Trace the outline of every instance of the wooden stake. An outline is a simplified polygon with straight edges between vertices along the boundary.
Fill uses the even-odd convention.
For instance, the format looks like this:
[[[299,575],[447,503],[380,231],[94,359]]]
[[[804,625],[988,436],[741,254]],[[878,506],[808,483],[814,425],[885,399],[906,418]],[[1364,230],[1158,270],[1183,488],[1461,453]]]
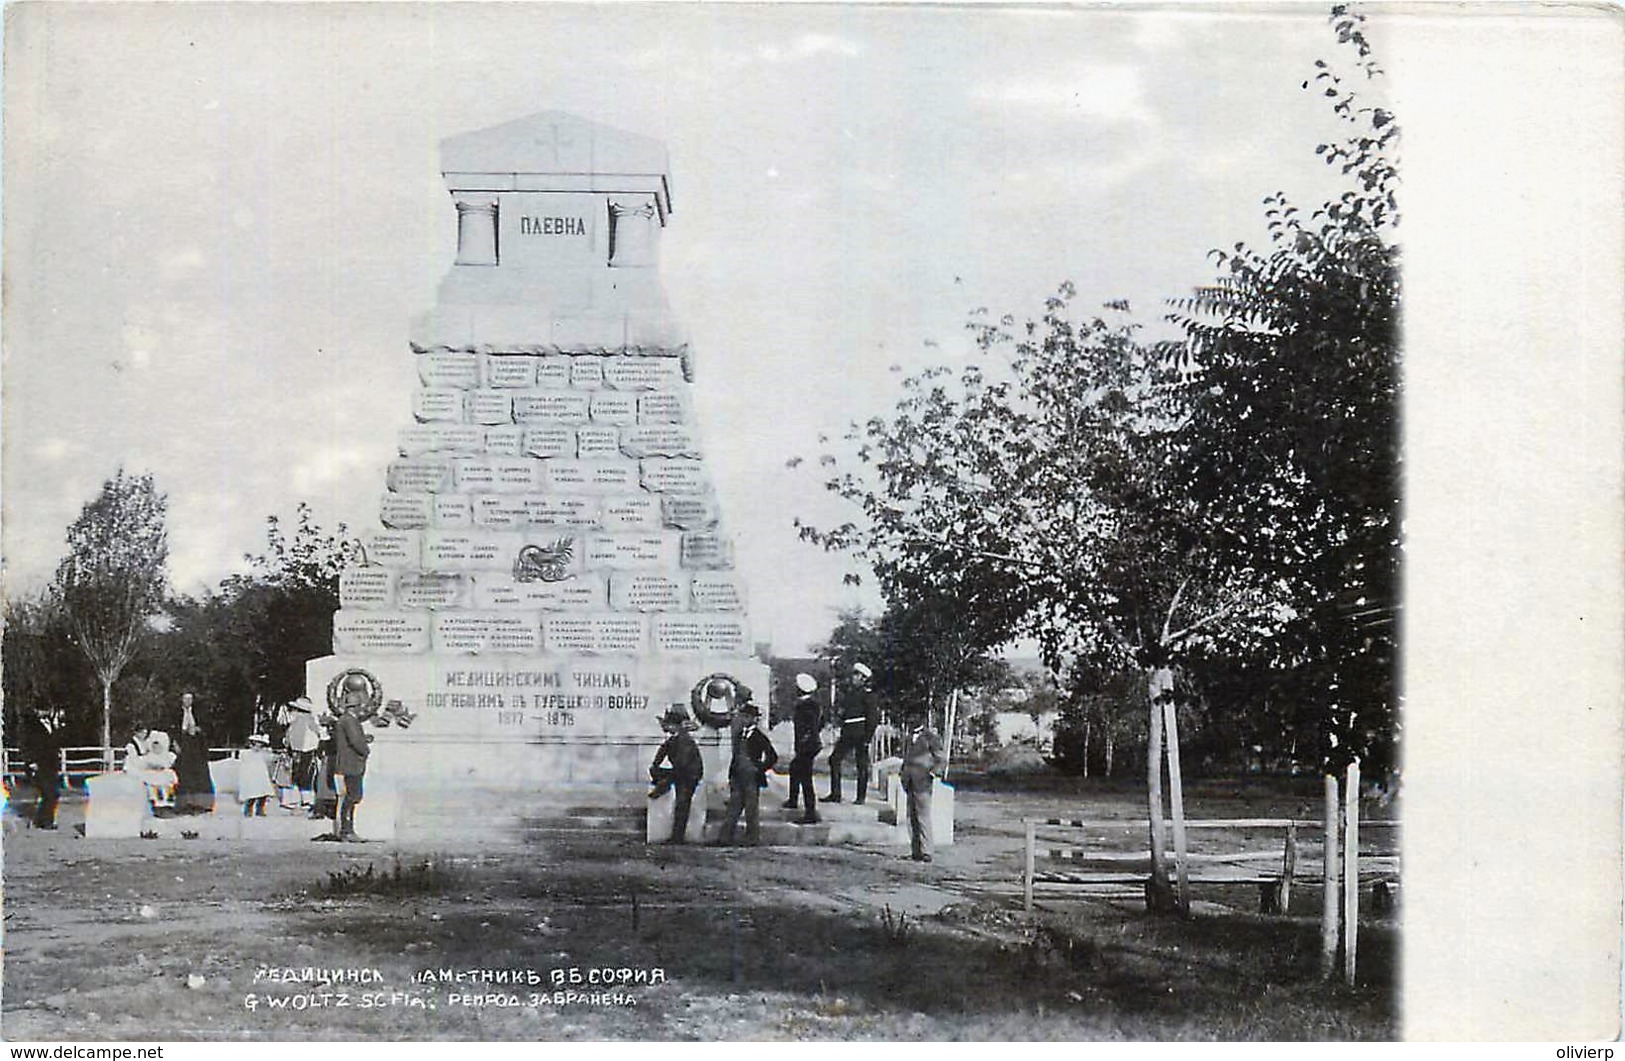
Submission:
[[[1358,759],[1348,765],[1344,796],[1344,834],[1343,897],[1344,953],[1343,968],[1345,982],[1351,986],[1355,983],[1358,925],[1358,895],[1359,883],[1358,864],[1359,794],[1360,771]]]
[[[1175,705],[1170,701],[1165,701],[1163,705],[1173,827],[1178,909],[1182,915],[1189,916],[1190,906],[1187,855],[1188,849],[1184,814],[1179,746]]]
[[[1035,838],[1036,824],[1030,818],[1026,823],[1025,866],[1024,873],[1024,912],[1031,915],[1033,908],[1033,899],[1035,864]]]
[[[1290,910],[1290,897],[1297,859],[1297,824],[1293,822],[1288,825],[1283,859],[1280,892],[1280,914],[1287,915]]]
[[[1339,933],[1339,905],[1338,810],[1338,780],[1335,775],[1327,774],[1324,779],[1323,906],[1321,924],[1321,976],[1329,979],[1334,971]]]
[[[1163,742],[1163,718],[1159,699],[1160,687],[1157,674],[1150,681],[1147,768],[1148,772],[1149,834],[1151,853],[1151,875],[1148,884],[1147,905],[1150,912],[1165,910],[1170,891],[1167,873],[1163,824],[1162,774]]]

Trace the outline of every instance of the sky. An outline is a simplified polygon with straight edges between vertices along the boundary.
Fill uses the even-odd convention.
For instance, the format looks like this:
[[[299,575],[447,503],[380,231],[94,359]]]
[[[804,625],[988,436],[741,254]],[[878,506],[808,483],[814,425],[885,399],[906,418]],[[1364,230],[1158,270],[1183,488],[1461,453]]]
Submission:
[[[322,524],[369,528],[415,379],[406,334],[453,258],[454,214],[436,167],[441,138],[556,109],[666,142],[676,209],[662,242],[664,287],[699,361],[694,402],[759,637],[792,654],[827,633],[840,607],[875,600],[840,584],[848,564],[797,542],[791,519],[843,516],[791,457],[816,455],[819,435],[891,407],[903,372],[964,355],[969,310],[1032,314],[1063,279],[1087,302],[1126,297],[1153,323],[1161,304],[1212,278],[1209,250],[1263,238],[1261,198],[1277,190],[1318,204],[1330,178],[1312,148],[1337,130],[1321,101],[1297,87],[1332,46],[1322,7],[657,6],[53,4],[8,6],[5,73],[3,457],[0,474],[6,593],[39,587],[60,560],[65,528],[117,467],[153,473],[170,498],[171,580],[184,591],[214,584],[264,544],[264,518],[309,500]],[[1604,5],[1417,4],[1379,9],[1370,28],[1404,129],[1406,1034],[1417,1037],[1544,1040],[1618,1035],[1622,762],[1625,758],[1625,474],[1622,469],[1625,321],[1625,18]]]
[[[791,473],[786,460],[820,453],[819,437],[892,406],[903,373],[964,357],[970,310],[1033,314],[1062,280],[1075,281],[1086,304],[1127,297],[1153,327],[1167,300],[1211,278],[1208,250],[1262,237],[1260,199],[1277,188],[1318,203],[1330,179],[1312,149],[1338,129],[1323,103],[1298,87],[1332,40],[1320,9],[1232,17],[1146,10],[653,6],[56,6],[14,12],[8,35],[4,547],[8,588],[23,593],[47,580],[62,555],[64,529],[116,468],[152,472],[170,500],[171,581],[184,592],[212,586],[264,545],[264,518],[308,500],[323,526],[371,527],[396,429],[410,419],[409,319],[429,307],[454,252],[455,214],[438,172],[438,140],[543,110],[561,110],[667,143],[675,209],[662,246],[663,285],[697,352],[696,410],[761,639],[790,654],[824,637],[842,607],[878,605],[874,585],[843,586],[851,562],[798,542],[791,519],[842,520],[850,514],[822,490],[812,462]]]

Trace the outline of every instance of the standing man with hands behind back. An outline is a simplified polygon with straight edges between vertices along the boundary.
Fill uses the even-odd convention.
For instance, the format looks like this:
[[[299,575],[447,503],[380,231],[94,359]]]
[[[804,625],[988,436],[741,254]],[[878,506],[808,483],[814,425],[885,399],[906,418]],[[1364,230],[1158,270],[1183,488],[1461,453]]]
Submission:
[[[916,861],[931,862],[933,845],[932,828],[932,793],[935,780],[946,766],[946,756],[942,739],[930,728],[926,711],[920,707],[910,713],[902,755],[901,782],[907,797],[907,812],[911,844],[911,858]]]

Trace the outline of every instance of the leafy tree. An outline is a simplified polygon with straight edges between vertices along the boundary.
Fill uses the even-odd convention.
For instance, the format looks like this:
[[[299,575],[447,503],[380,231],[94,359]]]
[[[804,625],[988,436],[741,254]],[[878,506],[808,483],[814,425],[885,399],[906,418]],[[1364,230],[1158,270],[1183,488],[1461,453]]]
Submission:
[[[111,745],[112,686],[133,656],[151,618],[162,606],[166,588],[165,565],[167,560],[166,497],[158,492],[150,475],[128,476],[121,468],[67,530],[68,551],[55,573],[54,589],[71,626],[75,643],[94,669],[102,689],[102,745]]]
[[[70,740],[92,741],[93,719],[77,709],[84,699],[84,689],[95,679],[84,657],[74,646],[72,629],[59,599],[49,589],[33,594],[6,600],[3,641],[0,645],[0,657],[5,661],[0,676],[3,681],[6,733],[17,733],[24,714],[43,708],[60,714]]]
[[[1225,275],[1174,307],[1188,341],[1179,350],[1191,399],[1186,445],[1177,454],[1179,475],[1191,484],[1192,496],[1228,529],[1213,543],[1224,563],[1257,571],[1282,596],[1282,620],[1268,644],[1268,663],[1292,676],[1313,707],[1327,765],[1334,770],[1355,754],[1385,764],[1395,729],[1400,524],[1399,386],[1400,252],[1396,239],[1399,127],[1390,111],[1363,102],[1364,86],[1380,77],[1358,15],[1339,5],[1331,16],[1338,38],[1355,51],[1356,74],[1345,78],[1322,60],[1305,88],[1323,93],[1350,132],[1345,141],[1320,145],[1316,152],[1351,179],[1354,186],[1306,217],[1281,193],[1266,200],[1271,246],[1264,252],[1241,245],[1215,255]]]

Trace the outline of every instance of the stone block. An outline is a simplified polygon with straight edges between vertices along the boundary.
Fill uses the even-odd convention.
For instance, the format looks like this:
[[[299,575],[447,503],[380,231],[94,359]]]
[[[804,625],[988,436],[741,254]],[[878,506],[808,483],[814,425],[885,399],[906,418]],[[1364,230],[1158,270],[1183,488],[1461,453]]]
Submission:
[[[620,449],[630,457],[653,457],[657,456],[698,458],[700,454],[700,444],[696,433],[685,424],[640,424],[626,427],[621,430]]]
[[[425,493],[385,493],[380,500],[380,520],[385,527],[396,529],[418,529],[432,525],[433,495]]]
[[[639,487],[639,469],[637,463],[623,459],[590,461],[555,459],[544,463],[548,490],[559,493],[582,493],[598,495],[630,493]]]
[[[647,619],[640,615],[553,615],[543,615],[541,622],[545,648],[548,652],[639,654],[647,649]]]
[[[488,458],[460,458],[455,461],[455,480],[457,490],[472,494],[515,494],[541,491],[547,481],[543,462],[528,458]]]
[[[730,573],[701,573],[693,576],[690,585],[690,607],[695,611],[742,612],[746,610],[746,593],[742,580]]]
[[[138,777],[123,773],[108,773],[89,777],[85,781],[88,798],[85,808],[85,838],[90,839],[115,838],[135,838],[139,836],[150,807],[146,787]]]
[[[573,456],[582,459],[601,459],[621,456],[620,434],[622,429],[612,425],[596,424],[587,424],[576,428],[576,448]]]
[[[589,396],[586,392],[566,390],[547,390],[536,389],[520,392],[515,392],[513,396],[513,418],[515,422],[528,425],[549,423],[578,424],[586,422],[589,418]]]
[[[466,418],[473,425],[503,425],[517,421],[513,397],[504,392],[489,390],[480,390],[469,393],[467,397]]]
[[[434,495],[433,502],[434,526],[439,528],[458,529],[471,527],[473,522],[471,500],[468,495],[454,493]]]
[[[361,539],[365,561],[369,564],[400,568],[419,567],[422,555],[422,530],[387,530],[373,532],[363,535]]]
[[[348,609],[393,609],[395,598],[394,594],[396,571],[389,568],[368,566],[347,568],[341,571],[339,578],[340,607]]]
[[[395,586],[396,606],[400,609],[423,609],[434,610],[461,607],[472,601],[472,585],[469,574],[463,573],[434,571],[422,572],[408,571],[399,573]]]
[[[363,798],[356,808],[354,824],[357,835],[367,841],[387,841],[395,839],[399,825],[401,795],[392,783],[374,781],[369,772]]]
[[[697,494],[710,491],[710,484],[703,465],[698,461],[680,458],[651,457],[638,461],[640,481],[645,489],[657,493]]]
[[[592,394],[589,408],[590,416],[593,422],[607,425],[624,426],[637,424],[637,400],[635,395],[610,391],[601,391]]]
[[[748,626],[743,616],[731,614],[701,615],[693,614],[654,615],[652,626],[653,643],[659,652],[679,655],[694,654],[743,655],[751,650]]]
[[[486,427],[485,432],[484,454],[495,457],[519,457],[527,454],[524,445],[528,429],[517,425],[499,425]]]
[[[453,464],[451,459],[431,457],[398,458],[389,463],[385,482],[390,491],[402,493],[435,493],[453,488]]]
[[[734,549],[731,537],[707,532],[689,532],[681,535],[680,560],[682,567],[689,570],[731,570],[734,565]]]
[[[481,572],[474,575],[474,607],[485,610],[509,610],[603,612],[608,604],[605,577],[587,572],[573,575],[564,581],[550,582],[536,581],[520,582],[507,575]]]
[[[571,358],[570,386],[574,388],[595,390],[603,386],[604,381],[603,370],[603,359],[595,356],[580,355]]]
[[[562,389],[570,387],[572,358],[564,355],[550,355],[539,358],[536,369],[536,387],[543,389]]]
[[[554,458],[558,457],[573,458],[577,456],[577,428],[559,424],[524,428],[523,453],[540,458]]]
[[[658,528],[661,524],[660,498],[641,492],[618,497],[606,497],[602,504],[601,526],[605,531],[648,529]]]
[[[483,385],[490,388],[530,388],[536,385],[538,358],[532,356],[487,354],[483,359]]]
[[[637,420],[639,424],[683,423],[692,422],[692,417],[688,401],[680,391],[657,391],[639,395],[636,400]]]
[[[334,646],[337,653],[365,654],[372,653],[387,655],[424,653],[429,649],[429,613],[394,611],[355,611],[341,609],[334,614]]]
[[[427,454],[456,455],[471,455],[483,452],[485,448],[484,434],[479,427],[466,425],[430,424],[416,424],[399,430],[397,439],[399,452],[402,456],[413,457]]]
[[[413,415],[420,422],[462,422],[464,414],[464,392],[459,389],[419,389],[414,392],[412,401]]]
[[[676,535],[656,531],[652,532],[608,532],[587,534],[585,547],[586,565],[589,569],[609,571],[657,567],[676,568],[680,543]]]
[[[481,612],[461,611],[434,615],[433,642],[436,651],[460,653],[514,652],[534,654],[541,649],[541,636],[537,616],[527,612]]]
[[[479,384],[479,368],[477,356],[471,353],[449,352],[430,352],[417,354],[417,366],[419,378],[424,387],[434,389],[472,389]]]
[[[674,823],[676,796],[675,791],[669,790],[660,797],[649,801],[646,822],[646,842],[651,843],[663,843],[670,839]],[[685,843],[702,843],[706,821],[706,800],[703,790],[697,790],[694,795],[684,833]]]
[[[604,378],[606,386],[619,390],[652,390],[676,388],[684,382],[680,361],[676,356],[636,357],[618,356],[606,359],[604,366]]]
[[[693,495],[671,494],[660,497],[661,521],[665,526],[683,530],[706,530],[716,526],[720,521],[721,515],[720,506],[715,495],[711,493],[693,494]]]
[[[616,572],[609,577],[610,606],[617,611],[680,611],[685,609],[688,602],[688,588],[683,580],[658,572]]]

